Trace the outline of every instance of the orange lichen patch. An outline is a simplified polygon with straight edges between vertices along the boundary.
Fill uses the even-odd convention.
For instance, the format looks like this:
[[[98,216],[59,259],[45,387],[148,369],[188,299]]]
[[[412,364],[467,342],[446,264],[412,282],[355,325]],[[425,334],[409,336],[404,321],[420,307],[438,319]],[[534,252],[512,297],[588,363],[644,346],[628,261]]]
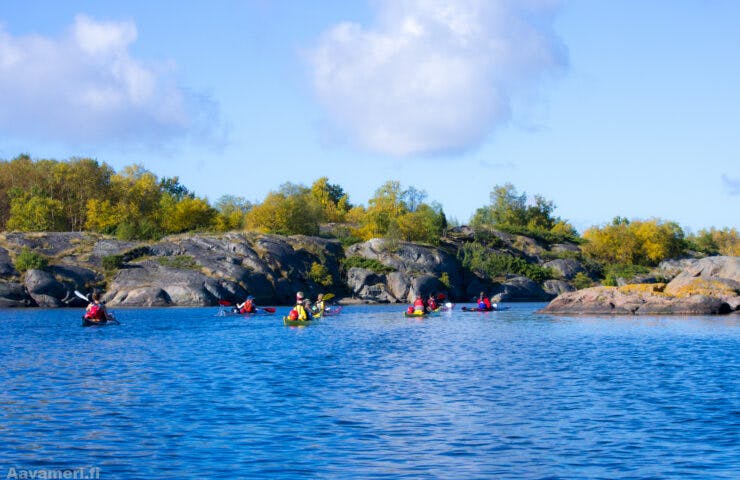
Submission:
[[[716,297],[731,297],[737,295],[736,290],[724,283],[719,281],[696,278],[689,283],[675,288],[670,289],[670,294],[677,297],[687,297],[693,295],[702,295]]]
[[[631,284],[620,287],[618,287],[618,291],[625,294],[636,293],[662,294],[667,284],[663,283],[655,283],[651,284]]]

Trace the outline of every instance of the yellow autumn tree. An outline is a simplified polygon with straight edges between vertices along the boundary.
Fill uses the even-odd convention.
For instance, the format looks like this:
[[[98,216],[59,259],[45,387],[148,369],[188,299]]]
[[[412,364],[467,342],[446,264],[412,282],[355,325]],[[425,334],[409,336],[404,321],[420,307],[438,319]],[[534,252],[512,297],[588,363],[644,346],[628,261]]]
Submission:
[[[249,230],[286,235],[296,234],[313,235],[318,235],[319,231],[320,215],[315,202],[310,201],[308,188],[287,184],[277,192],[270,192],[262,203],[254,206],[245,216],[245,227]]]
[[[676,257],[684,250],[684,232],[675,222],[666,222],[659,219],[653,219],[645,221],[630,221],[624,218],[616,217],[611,224],[601,227],[593,227],[585,231],[582,237],[588,241],[582,248],[585,254],[598,262],[639,265],[655,265],[665,259]]]

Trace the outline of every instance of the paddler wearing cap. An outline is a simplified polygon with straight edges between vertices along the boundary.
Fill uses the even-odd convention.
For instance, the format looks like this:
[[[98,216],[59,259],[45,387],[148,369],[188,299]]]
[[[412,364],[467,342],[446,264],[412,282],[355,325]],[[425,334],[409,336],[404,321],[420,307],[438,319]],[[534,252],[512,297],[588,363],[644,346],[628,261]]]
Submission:
[[[254,296],[249,295],[246,299],[242,304],[237,304],[238,310],[240,314],[255,313],[256,311],[256,306],[254,303]]]
[[[312,315],[309,308],[306,308],[306,300],[303,293],[299,291],[296,295],[296,305],[294,309],[297,313],[297,320],[305,321],[312,319]]]

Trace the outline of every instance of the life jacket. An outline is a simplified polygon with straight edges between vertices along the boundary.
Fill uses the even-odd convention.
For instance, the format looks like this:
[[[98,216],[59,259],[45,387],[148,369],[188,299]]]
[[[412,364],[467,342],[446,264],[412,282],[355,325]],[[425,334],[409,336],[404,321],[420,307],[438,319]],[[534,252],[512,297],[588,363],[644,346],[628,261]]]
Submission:
[[[490,301],[487,297],[484,297],[483,300],[484,305],[487,310],[491,310],[492,308]]]
[[[324,312],[325,306],[323,301],[322,301],[314,303],[311,307],[311,310],[314,317],[321,317]]]
[[[105,313],[101,305],[97,304],[93,304],[87,312],[86,311],[85,317],[86,319],[105,320]]]
[[[409,306],[407,310],[407,311],[409,314],[413,314],[414,312],[415,311],[413,306]]]
[[[295,308],[289,311],[288,318],[290,320],[297,320],[299,315],[297,310]]]
[[[424,310],[424,303],[423,299],[419,298],[417,298],[414,302],[414,304],[413,305],[415,310]]]
[[[294,308],[297,312],[297,320],[302,320],[300,321],[308,320],[312,318],[310,312],[301,304],[297,304]]]
[[[243,305],[241,311],[240,309],[240,313],[254,313],[255,311],[255,307],[252,300],[246,300]]]
[[[438,306],[437,305],[434,299],[430,299],[427,304],[428,309],[431,310],[436,310]]]
[[[477,305],[479,309],[486,309],[486,306],[484,301],[482,300],[484,299],[479,299],[479,300]]]

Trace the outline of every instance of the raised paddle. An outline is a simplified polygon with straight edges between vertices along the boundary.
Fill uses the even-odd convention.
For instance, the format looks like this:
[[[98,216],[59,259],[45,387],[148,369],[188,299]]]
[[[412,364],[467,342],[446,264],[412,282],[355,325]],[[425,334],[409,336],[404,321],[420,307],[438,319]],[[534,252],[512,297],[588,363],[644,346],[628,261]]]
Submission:
[[[323,301],[327,301],[332,299],[336,295],[333,293],[328,293],[324,295],[323,296]]]
[[[74,293],[76,296],[80,298],[89,302],[90,302],[90,300],[87,296],[76,290],[75,289]]]

